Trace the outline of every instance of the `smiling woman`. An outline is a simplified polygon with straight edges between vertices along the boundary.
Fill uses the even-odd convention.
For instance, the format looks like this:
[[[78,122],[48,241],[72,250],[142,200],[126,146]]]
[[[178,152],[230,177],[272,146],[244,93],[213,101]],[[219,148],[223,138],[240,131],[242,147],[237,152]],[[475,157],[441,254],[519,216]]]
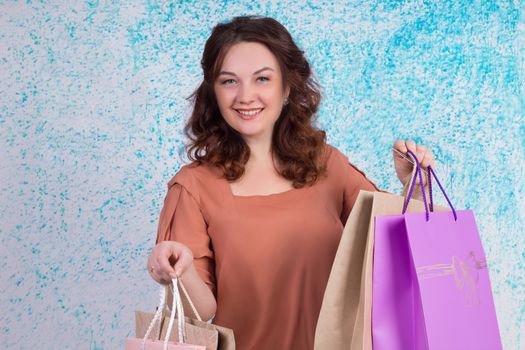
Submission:
[[[253,42],[242,42],[232,46],[227,52],[220,71],[215,83],[214,89],[221,114],[230,127],[237,131],[247,144],[262,143],[265,139],[270,141],[274,126],[280,115],[285,101],[289,93],[289,88],[283,89],[281,71],[277,60],[270,50],[262,44]]]
[[[310,65],[284,26],[272,18],[238,17],[229,23],[216,25],[206,44],[201,62],[205,79],[191,97],[195,107],[191,117],[186,126],[185,131],[190,140],[188,153],[191,159],[212,164],[219,167],[228,181],[238,180],[247,172],[251,165],[250,159],[266,159],[270,154],[272,162],[280,176],[297,188],[314,183],[324,172],[323,150],[325,143],[325,132],[312,126],[320,101],[319,85],[311,76]],[[256,109],[262,110],[254,115]]]
[[[323,296],[344,225],[360,190],[379,191],[377,187],[340,152],[326,143],[325,132],[313,126],[320,101],[319,85],[312,78],[309,64],[286,29],[274,19],[261,17],[238,17],[227,23],[217,25],[206,43],[201,63],[205,79],[191,96],[195,108],[184,130],[189,139],[188,155],[193,162],[182,167],[168,184],[168,191],[160,217],[156,245],[148,258],[149,273],[158,283],[168,283],[173,276],[180,275],[201,316],[219,325],[234,329],[238,349],[312,349],[315,330]],[[410,142],[398,142],[395,148],[416,151],[423,164],[431,161],[431,152]],[[403,181],[411,172],[411,166],[401,159],[396,159],[396,170]]]

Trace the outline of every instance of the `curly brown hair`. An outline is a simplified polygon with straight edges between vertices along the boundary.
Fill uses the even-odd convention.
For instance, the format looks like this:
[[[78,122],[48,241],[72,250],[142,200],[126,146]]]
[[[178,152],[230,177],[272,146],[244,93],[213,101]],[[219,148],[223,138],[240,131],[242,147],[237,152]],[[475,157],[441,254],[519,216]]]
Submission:
[[[223,177],[230,181],[238,180],[244,173],[246,164],[250,156],[250,149],[238,132],[228,125],[221,116],[214,91],[214,83],[217,78],[225,56],[230,47],[241,42],[256,42],[264,45],[277,57],[283,78],[283,87],[290,86],[288,100],[274,126],[272,138],[272,153],[280,165],[277,170],[280,175],[291,181],[296,189],[315,183],[326,171],[326,159],[325,155],[326,135],[324,131],[313,126],[321,99],[320,87],[311,74],[310,65],[286,28],[273,18],[254,16],[234,17],[230,22],[217,24],[206,42],[201,63],[204,75],[202,83],[188,98],[194,105],[193,113],[183,129],[190,141],[187,147],[188,158],[200,164],[205,163],[214,165],[222,171]]]

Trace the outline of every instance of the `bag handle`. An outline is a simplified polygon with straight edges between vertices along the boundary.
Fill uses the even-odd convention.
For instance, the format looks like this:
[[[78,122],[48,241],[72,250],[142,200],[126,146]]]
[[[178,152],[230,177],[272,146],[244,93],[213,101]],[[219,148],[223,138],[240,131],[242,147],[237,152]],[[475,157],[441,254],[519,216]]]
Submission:
[[[178,338],[180,343],[184,344],[184,340],[185,320],[183,306],[181,298],[178,287],[179,278],[172,278],[173,290],[173,298],[172,311],[170,315],[169,323],[164,342],[163,350],[168,350],[168,343],[169,337],[171,333],[176,313],[178,316],[177,320],[178,326]]]
[[[184,338],[185,322],[183,305],[178,287],[180,281],[177,277],[172,279],[173,292],[172,311],[170,314],[169,322],[165,338],[163,344],[163,350],[168,350],[168,343],[175,319],[175,315],[177,314],[178,338],[180,343],[184,343]],[[168,286],[162,285],[159,290],[159,305],[153,319],[150,324],[142,341],[141,346],[141,350],[144,350],[145,344],[157,322],[160,324],[163,312],[166,307],[166,292]],[[187,292],[185,292],[185,293],[188,298]]]
[[[186,289],[183,284],[181,279],[180,278],[178,283],[184,295],[190,306],[195,317],[198,321],[202,321],[202,319],[196,308],[189,295]],[[173,294],[173,285],[170,284],[169,287]]]
[[[415,167],[417,176],[413,176],[413,178],[409,188],[409,191],[407,196],[403,207],[402,214],[405,214],[408,207],[409,202],[412,196],[416,181],[418,176],[424,203],[426,216],[426,221],[430,220],[429,219],[429,211],[424,188],[422,175],[420,166],[418,160],[416,156],[412,151],[408,150],[407,153],[412,159],[414,162]]]
[[[415,154],[411,151],[407,149],[407,154],[413,159],[416,168],[416,172],[419,178],[420,188],[421,186],[423,200],[425,207],[426,221],[429,221],[429,214],[432,210],[433,213],[433,203],[432,182],[431,178],[434,177],[447,201],[453,213],[455,221],[457,221],[457,214],[451,202],[439,180],[436,175],[431,166],[428,166],[429,195],[430,209],[426,199],[426,196],[423,183],[423,179],[420,165],[418,160]],[[412,176],[412,180],[410,186],[409,192],[406,198],[403,209],[402,214],[405,214],[411,197],[412,196],[416,180],[417,180],[416,176]]]
[[[413,181],[417,181],[417,166],[415,166],[415,162],[410,156],[410,154],[407,158],[406,154],[401,152],[394,149],[402,158],[408,161],[413,165],[411,174],[409,180],[404,184],[402,192],[405,202],[407,199],[408,193],[411,185]]]
[[[160,321],[161,317],[166,305],[166,288],[162,285],[159,290],[159,301],[157,309],[153,318],[149,325],[144,337],[143,338],[141,344],[141,350],[144,350],[146,340],[148,339],[154,327],[158,322],[160,326]],[[157,338],[157,336],[154,337]]]
[[[452,204],[443,187],[440,182],[431,166],[429,165],[427,169],[428,169],[428,175],[430,199],[430,210],[433,211],[433,206],[432,197],[433,199],[432,190],[432,176],[435,179],[442,192],[450,207],[453,213],[455,221],[457,221],[457,214],[455,209]]]

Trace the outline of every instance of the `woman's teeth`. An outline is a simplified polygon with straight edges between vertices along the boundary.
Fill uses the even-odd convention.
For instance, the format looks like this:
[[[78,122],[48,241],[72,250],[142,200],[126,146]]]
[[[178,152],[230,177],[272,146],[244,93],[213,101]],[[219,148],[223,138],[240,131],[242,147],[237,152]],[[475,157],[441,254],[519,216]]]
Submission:
[[[261,109],[257,109],[257,110],[248,111],[244,111],[238,110],[239,113],[243,115],[250,116],[251,116],[255,115],[261,111]]]

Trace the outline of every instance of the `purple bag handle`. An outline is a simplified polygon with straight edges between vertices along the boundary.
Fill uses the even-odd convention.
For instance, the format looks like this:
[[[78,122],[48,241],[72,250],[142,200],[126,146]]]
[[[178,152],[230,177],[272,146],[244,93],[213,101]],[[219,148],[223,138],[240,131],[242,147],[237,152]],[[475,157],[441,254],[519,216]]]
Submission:
[[[419,178],[420,187],[422,188],[422,194],[424,205],[425,205],[426,221],[429,221],[429,213],[433,211],[433,202],[432,183],[431,178],[434,177],[446,199],[453,213],[455,221],[457,221],[457,214],[451,202],[439,180],[436,175],[431,166],[428,167],[429,194],[430,210],[426,199],[426,195],[424,190],[423,181],[420,164],[416,156],[411,150],[406,151],[412,156],[415,161],[416,165],[416,171]],[[409,192],[405,201],[403,209],[402,214],[405,214],[411,197],[412,196],[416,180],[416,176],[415,176],[410,186]]]
[[[419,161],[416,156],[412,151],[408,150],[407,153],[409,153],[413,158],[415,160],[416,170],[417,175],[414,178],[410,185],[409,191],[403,207],[402,214],[405,214],[408,207],[409,202],[412,196],[416,181],[417,181],[417,177],[419,177],[420,186],[422,189],[424,188],[420,165],[419,166]],[[429,219],[429,214],[428,203],[427,203],[425,191],[423,189],[422,193],[426,216],[426,221],[430,220]]]
[[[443,187],[440,182],[431,166],[428,166],[429,190],[431,211],[433,211],[433,207],[432,198],[433,197],[432,192],[431,180],[432,176],[433,176],[441,190],[451,209],[453,213],[455,221],[457,221],[457,214],[455,209],[452,204]]]

